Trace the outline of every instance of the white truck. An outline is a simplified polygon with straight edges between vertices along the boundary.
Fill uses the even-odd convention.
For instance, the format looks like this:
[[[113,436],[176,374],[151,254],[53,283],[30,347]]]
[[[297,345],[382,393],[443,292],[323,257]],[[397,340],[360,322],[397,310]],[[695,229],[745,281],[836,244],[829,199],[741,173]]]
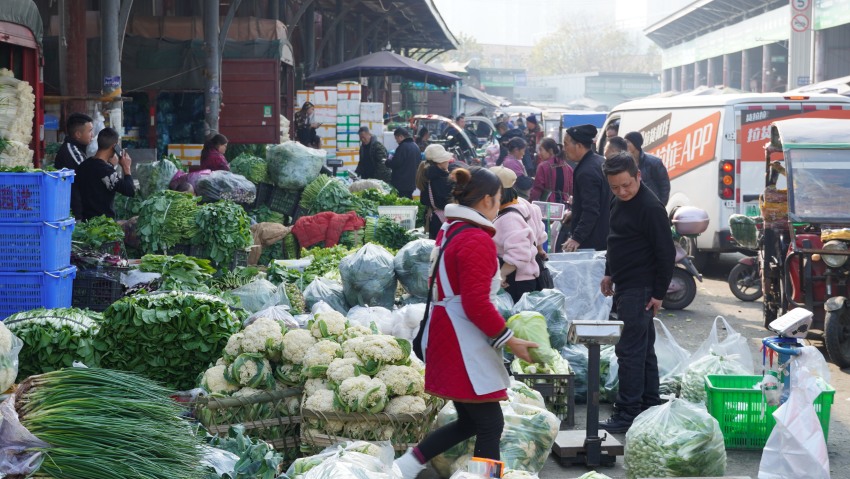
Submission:
[[[667,209],[671,216],[676,207],[694,206],[707,210],[710,220],[709,230],[695,239],[685,238],[683,245],[701,267],[710,254],[736,251],[728,226],[728,219],[731,214],[759,215],[758,199],[764,187],[764,145],[770,141],[770,123],[777,120],[802,117],[850,119],[850,98],[832,94],[821,94],[788,96],[779,93],[737,94],[642,99],[619,105],[611,111],[601,132],[612,122],[620,121],[619,134],[623,136],[632,131],[639,131],[644,138],[643,151],[662,158],[671,178],[671,191]],[[604,151],[606,139],[605,134],[599,134],[598,151]]]

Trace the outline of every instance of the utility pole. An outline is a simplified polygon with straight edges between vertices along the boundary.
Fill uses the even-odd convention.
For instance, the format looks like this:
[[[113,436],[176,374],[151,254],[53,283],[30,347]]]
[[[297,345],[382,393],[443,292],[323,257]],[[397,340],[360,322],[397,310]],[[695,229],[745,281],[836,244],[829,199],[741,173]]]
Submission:
[[[103,76],[102,92],[104,97],[112,99],[108,109],[108,116],[111,127],[118,132],[119,136],[123,136],[123,118],[122,109],[123,105],[120,98],[122,94],[121,83],[121,73],[119,23],[120,0],[102,0],[101,5],[101,60]]]
[[[204,0],[204,40],[207,57],[206,62],[206,80],[204,93],[205,105],[205,121],[207,128],[207,134],[218,132],[219,126],[221,91],[220,83],[221,77],[221,52],[219,46],[219,0]]]

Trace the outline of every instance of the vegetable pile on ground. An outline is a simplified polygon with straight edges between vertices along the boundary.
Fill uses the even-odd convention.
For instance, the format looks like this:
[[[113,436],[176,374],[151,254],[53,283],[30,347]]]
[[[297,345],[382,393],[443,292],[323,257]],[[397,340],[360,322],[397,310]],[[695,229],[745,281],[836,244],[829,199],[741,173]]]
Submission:
[[[395,479],[399,477],[397,473],[393,472],[393,451],[391,446],[385,443],[380,445],[362,441],[345,441],[329,447],[317,455],[301,458],[295,461],[286,472],[286,476],[290,479],[364,478],[375,479]]]
[[[214,264],[221,266],[230,264],[233,259],[234,252],[238,250],[244,250],[253,244],[253,238],[250,228],[250,219],[242,207],[230,201],[219,201],[219,202],[202,205],[195,219],[197,232],[194,239],[194,244],[200,246],[206,257],[210,258]]]
[[[98,313],[71,308],[61,309],[38,309],[17,313],[5,319],[3,324],[16,336],[22,340],[25,345],[18,355],[19,361],[18,373],[21,379],[34,375],[72,366],[74,360],[90,366],[99,365],[98,353],[93,345],[99,328],[98,323],[102,316]]]
[[[165,159],[148,163],[141,163],[137,166],[133,177],[139,181],[141,197],[147,198],[159,192],[167,190],[171,181],[177,173],[179,169],[173,162]]]
[[[373,242],[384,246],[389,249],[395,251],[400,249],[416,238],[407,230],[388,216],[380,216],[376,218],[372,217],[367,218],[364,233],[364,242]]]
[[[105,216],[98,216],[85,222],[77,223],[72,234],[72,240],[80,244],[82,247],[97,250],[106,243],[120,242],[124,240],[124,230],[112,219]]]
[[[723,436],[717,421],[702,407],[681,399],[675,399],[670,402],[650,409],[637,417],[626,435],[626,443],[624,461],[628,479],[648,477],[691,477],[724,476],[726,465],[726,453]]]
[[[321,150],[312,149],[293,141],[289,141],[282,144],[269,146],[266,151],[266,158],[268,166],[268,177],[270,182],[283,189],[300,190],[304,188],[319,175],[326,158],[326,153]]]
[[[143,272],[157,273],[162,275],[160,284],[160,288],[164,290],[207,292],[207,285],[216,271],[210,264],[209,260],[196,258],[184,255],[169,256],[148,254],[142,257],[139,270]]]
[[[4,392],[10,388],[15,382],[16,377],[18,373],[18,355],[23,346],[23,342],[18,338],[2,323],[0,323],[0,392]]]
[[[231,335],[239,330],[239,322],[224,301],[217,297],[206,294],[182,292],[169,292],[134,296],[122,298],[105,311],[101,328],[96,337],[95,346],[98,352],[102,354],[101,366],[140,373],[175,390],[187,390],[193,387],[198,374],[208,365],[219,357]]]
[[[217,460],[216,466],[221,469],[227,469],[218,474],[213,467],[204,479],[274,479],[279,477],[284,461],[284,457],[278,453],[265,441],[253,439],[246,435],[244,426],[238,425],[230,428],[226,435],[209,436],[208,441],[209,448],[204,461],[211,466],[212,459],[210,454]]]
[[[24,453],[43,453],[43,461],[38,469],[38,474],[60,479],[89,479],[97,477],[116,477],[145,479],[170,478],[202,478],[200,440],[181,417],[182,409],[168,397],[171,392],[154,382],[134,374],[106,369],[69,368],[29,378],[20,385],[13,400],[21,425],[45,444],[28,448]]]
[[[163,191],[152,196],[143,202],[140,208],[137,229],[143,251],[147,253],[157,253],[165,251],[179,244],[188,244],[197,233],[196,215],[198,211],[200,198],[187,193],[182,193],[171,191]]]
[[[354,253],[346,257],[340,262],[339,269],[347,303],[351,306],[380,306],[390,309],[394,306],[397,281],[395,274],[394,259],[393,255],[380,246],[372,244],[367,244]]]
[[[22,166],[27,167],[32,167],[33,152],[28,147],[32,139],[32,128],[35,109],[35,97],[32,86],[28,82],[15,79],[12,71],[3,67],[0,71],[0,165],[10,167]]]
[[[268,176],[267,163],[265,159],[253,155],[249,153],[243,153],[234,158],[230,163],[231,171],[246,178],[256,184],[268,182]]]
[[[308,214],[312,215],[327,211],[343,214],[354,210],[360,217],[374,216],[378,215],[377,204],[351,194],[341,180],[323,175],[320,175],[305,188],[301,196],[300,205]]]

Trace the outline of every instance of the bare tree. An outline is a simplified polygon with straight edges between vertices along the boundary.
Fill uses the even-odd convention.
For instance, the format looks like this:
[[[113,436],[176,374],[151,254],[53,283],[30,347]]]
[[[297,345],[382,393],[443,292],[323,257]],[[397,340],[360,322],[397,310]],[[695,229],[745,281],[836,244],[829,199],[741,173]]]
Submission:
[[[475,37],[462,32],[456,37],[459,45],[457,49],[446,52],[438,56],[434,61],[441,62],[459,62],[461,63],[469,61],[472,66],[482,66],[483,47],[477,41]]]

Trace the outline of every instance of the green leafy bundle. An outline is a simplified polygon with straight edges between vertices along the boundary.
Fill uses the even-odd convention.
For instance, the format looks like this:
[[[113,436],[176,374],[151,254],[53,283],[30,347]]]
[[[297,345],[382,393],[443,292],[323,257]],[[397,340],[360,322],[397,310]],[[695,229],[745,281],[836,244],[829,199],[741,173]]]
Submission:
[[[140,187],[139,191],[144,198],[148,198],[152,195],[167,190],[170,183],[179,170],[178,166],[167,158],[159,161],[155,161],[151,163],[142,163],[138,165],[134,176],[138,179]]]
[[[268,206],[263,205],[255,209],[251,213],[251,217],[258,223],[268,222],[282,224],[284,220],[284,214],[274,211],[267,207]]]
[[[361,217],[373,216],[377,215],[377,204],[369,200],[358,196],[352,195],[341,181],[321,174],[305,188],[302,194],[300,202],[302,208],[312,215],[328,211],[342,214],[354,211]]]
[[[251,282],[260,275],[260,270],[255,267],[237,267],[236,269],[227,271],[213,279],[210,283],[211,287],[221,290],[230,290],[238,288]]]
[[[407,244],[416,239],[406,229],[389,217],[382,216],[377,218],[367,218],[366,224],[364,241],[377,243],[389,249],[397,251]]]
[[[46,456],[37,472],[38,476],[68,479],[83,479],[113,477],[132,479],[202,479],[204,471],[200,464],[203,453],[202,441],[181,417],[182,408],[168,397],[172,392],[154,382],[133,374],[114,370],[87,368],[69,368],[31,377],[20,386],[15,406],[22,425],[30,432],[49,446],[34,449]]]
[[[116,219],[121,220],[127,220],[136,216],[138,216],[141,209],[141,206],[144,200],[138,195],[132,197],[128,197],[121,195],[117,195],[114,201],[114,207],[116,214]]]
[[[98,330],[98,321],[102,318],[99,313],[72,308],[38,309],[17,313],[5,319],[4,324],[16,336],[23,341],[25,346],[18,355],[19,362],[18,375],[22,378],[72,366],[74,361],[79,361],[89,366],[97,366],[98,358],[93,344],[95,335]]]
[[[162,277],[161,289],[166,290],[196,291],[207,292],[207,284],[212,278],[216,271],[210,264],[210,260],[181,255],[169,256],[147,254],[141,260],[139,269],[144,272],[160,273]]]
[[[253,238],[250,228],[250,219],[244,209],[235,203],[226,200],[202,205],[195,218],[197,232],[193,240],[194,244],[199,245],[215,265],[229,265],[233,258],[234,253],[238,250],[244,250],[253,244]]]
[[[379,206],[415,206],[418,208],[417,213],[416,227],[420,227],[424,225],[425,214],[428,208],[420,202],[404,197],[400,197],[394,192],[385,194],[378,190],[374,189],[368,189],[354,193],[355,196],[374,203]]]
[[[167,161],[172,163],[179,171],[187,172],[188,168],[177,156],[172,153],[163,156],[163,161]]]
[[[226,437],[212,436],[208,439],[209,446],[235,454],[239,458],[232,470],[220,476],[212,470],[205,479],[277,479],[285,458],[265,441],[248,437],[245,433],[245,427],[241,425],[230,426]]]
[[[147,253],[155,253],[162,252],[179,244],[187,244],[196,235],[198,228],[195,219],[199,209],[200,198],[190,194],[171,191],[165,191],[154,195],[143,202],[140,209],[137,227],[143,251]]]
[[[79,243],[84,247],[97,250],[105,243],[124,241],[124,231],[122,227],[118,225],[116,221],[105,216],[99,216],[82,223],[77,223],[72,234],[72,240]]]
[[[285,267],[283,264],[276,262],[270,264],[268,272],[269,280],[277,284],[284,282],[288,284],[292,283],[304,287],[310,283],[317,277],[325,276],[327,274],[337,272],[340,264],[341,260],[351,252],[349,249],[342,245],[337,245],[330,248],[320,248],[302,249],[301,254],[302,258],[312,257],[311,264],[305,268],[303,273],[298,270]]]
[[[230,162],[230,166],[233,173],[241,175],[256,184],[268,182],[268,173],[266,159],[247,153],[242,153]]]
[[[207,294],[182,292],[169,292],[134,296],[122,298],[107,309],[95,343],[98,352],[102,354],[101,366],[140,373],[175,390],[187,390],[193,388],[199,373],[220,357],[229,337],[240,330],[240,322],[222,299]]]

